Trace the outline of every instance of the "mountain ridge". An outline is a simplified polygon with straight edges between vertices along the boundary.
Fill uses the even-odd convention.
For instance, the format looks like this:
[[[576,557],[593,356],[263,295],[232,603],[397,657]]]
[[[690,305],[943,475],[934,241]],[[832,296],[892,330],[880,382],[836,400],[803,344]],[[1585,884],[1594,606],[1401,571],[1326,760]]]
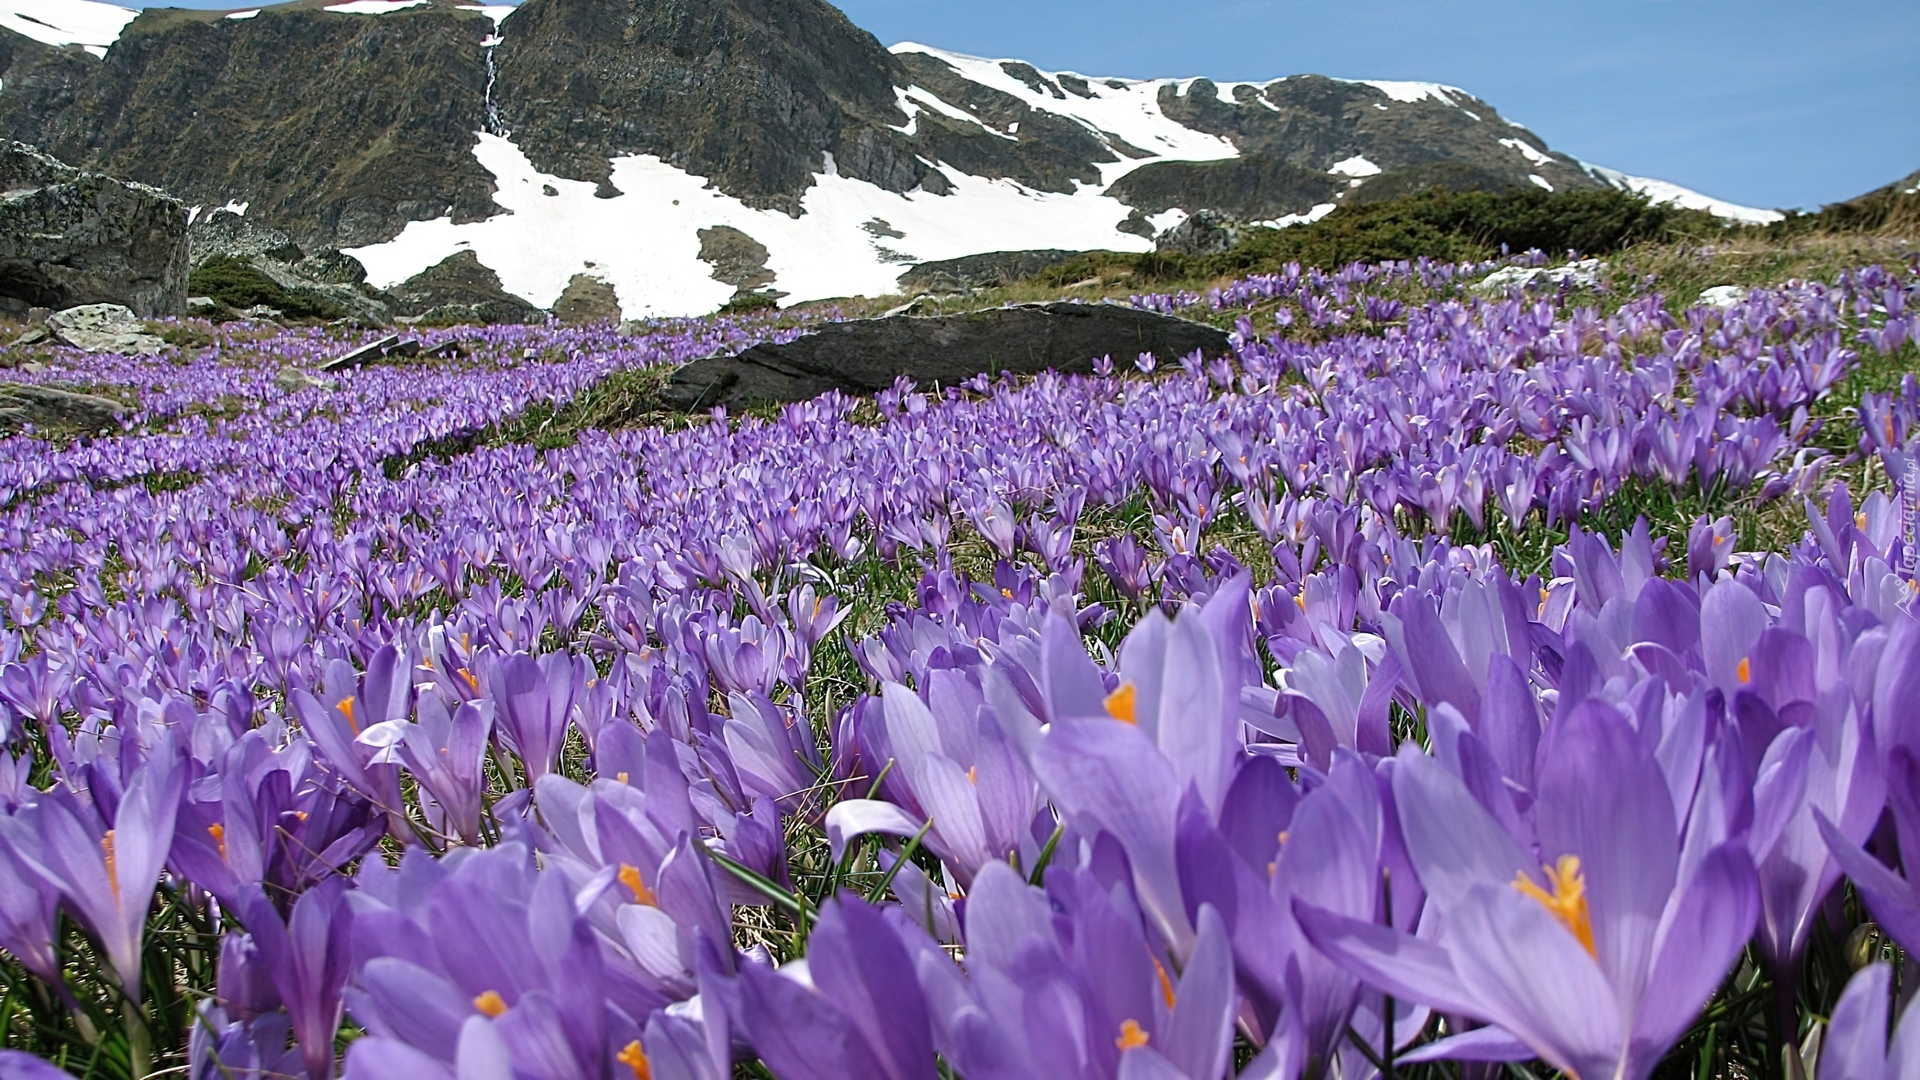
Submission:
[[[68,161],[166,188],[199,208],[236,207],[311,247],[343,247],[367,266],[370,284],[392,286],[461,251],[472,252],[512,293],[546,307],[580,274],[607,280],[630,315],[712,311],[751,279],[791,301],[888,292],[906,265],[1021,248],[1148,250],[1154,237],[1201,209],[1272,226],[1316,219],[1345,201],[1369,201],[1427,187],[1638,188],[1752,221],[1772,215],[1579,162],[1464,90],[1436,84],[1289,76],[1262,83],[1102,78],[903,43],[886,48],[822,0],[531,0],[515,9],[444,0],[310,0],[227,13],[156,9],[135,13],[86,0],[0,0],[0,124]],[[724,268],[711,254],[714,229],[740,235]],[[741,266],[738,251],[765,252],[758,267]]]

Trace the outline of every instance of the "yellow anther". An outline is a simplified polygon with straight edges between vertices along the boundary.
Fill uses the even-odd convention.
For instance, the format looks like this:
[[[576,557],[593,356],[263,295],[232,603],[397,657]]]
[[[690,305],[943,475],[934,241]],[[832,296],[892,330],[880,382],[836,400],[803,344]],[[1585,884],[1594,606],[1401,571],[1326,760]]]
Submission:
[[[1134,1019],[1126,1019],[1121,1026],[1120,1035],[1114,1042],[1121,1051],[1126,1051],[1146,1046],[1151,1038]]]
[[[1303,592],[1295,595],[1293,599],[1297,607],[1304,612],[1306,609],[1306,600]]]
[[[977,785],[977,765],[969,767],[966,774],[969,782]]]
[[[634,1040],[627,1044],[617,1055],[616,1060],[630,1068],[636,1080],[651,1080],[650,1064],[639,1040]]]
[[[658,907],[657,898],[653,891],[645,885],[640,870],[633,865],[622,863],[617,878],[632,894],[636,903]]]
[[[1166,1005],[1170,1010],[1175,1006],[1176,998],[1174,987],[1166,970],[1157,957],[1151,957],[1157,978]]]
[[[472,998],[472,1003],[477,1010],[490,1018],[497,1018],[508,1010],[507,1004],[499,993],[493,990],[488,990]]]
[[[207,832],[216,844],[219,856],[223,862],[228,860],[228,851],[226,841],[224,837],[225,830],[223,824],[215,823],[207,827]]]
[[[626,771],[621,771],[616,773],[615,777],[618,782],[624,785],[630,782],[629,778],[630,774]]]
[[[471,689],[472,693],[477,696],[481,692],[478,684],[477,677],[467,668],[463,667],[458,669],[457,674],[463,678]]]
[[[336,709],[344,715],[352,732],[357,735],[360,729],[355,716],[354,702],[352,698],[346,698],[335,705]]]
[[[1103,704],[1108,714],[1115,719],[1130,724],[1137,724],[1136,714],[1137,692],[1134,683],[1124,682],[1114,691],[1105,697]]]
[[[1578,855],[1567,854],[1561,856],[1553,866],[1543,866],[1543,871],[1552,889],[1551,894],[1523,873],[1518,873],[1512,885],[1516,890],[1540,903],[1551,915],[1571,932],[1590,955],[1597,956],[1593,938],[1590,909],[1585,894],[1585,886]]]
[[[1751,683],[1751,662],[1750,657],[1744,657],[1737,663],[1736,674],[1738,679],[1741,684],[1745,685]]]
[[[1001,591],[1004,597],[1008,599],[1012,599],[1014,595],[1011,589],[1002,587]]]
[[[1857,528],[1864,531],[1867,526],[1867,516],[1864,512],[1860,512],[1855,515],[1855,523]]]

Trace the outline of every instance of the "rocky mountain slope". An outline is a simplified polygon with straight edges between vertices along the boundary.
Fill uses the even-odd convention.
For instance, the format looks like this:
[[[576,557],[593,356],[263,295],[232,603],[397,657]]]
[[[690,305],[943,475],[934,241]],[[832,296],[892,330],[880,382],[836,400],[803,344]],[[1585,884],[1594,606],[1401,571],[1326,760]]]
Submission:
[[[1434,85],[1297,76],[1261,83],[1096,78],[906,44],[887,49],[822,0],[530,0],[516,9],[448,0],[309,0],[226,13],[154,8],[137,14],[87,0],[0,0],[0,130],[73,162],[165,188],[204,213],[223,206],[285,231],[305,248],[343,247],[366,264],[371,285],[392,286],[466,251],[513,293],[547,307],[581,274],[610,283],[628,315],[707,312],[752,283],[793,300],[890,291],[907,265],[1017,248],[1138,250],[1200,209],[1278,226],[1322,216],[1344,201],[1389,198],[1425,187],[1563,189],[1657,184],[1584,165],[1462,90]],[[1766,216],[1666,185],[1652,192],[1735,216]]]

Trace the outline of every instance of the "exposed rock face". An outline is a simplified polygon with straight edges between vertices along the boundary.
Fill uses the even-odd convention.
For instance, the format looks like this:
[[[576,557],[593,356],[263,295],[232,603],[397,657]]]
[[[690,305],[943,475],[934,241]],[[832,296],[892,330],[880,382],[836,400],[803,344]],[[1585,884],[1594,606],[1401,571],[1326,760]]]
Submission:
[[[126,408],[111,399],[49,387],[0,382],[0,433],[10,433],[27,424],[99,434],[117,431]]]
[[[1228,216],[1209,210],[1200,210],[1156,239],[1156,250],[1192,256],[1212,254],[1229,250],[1237,244],[1243,232],[1243,225]]]
[[[1048,268],[1071,260],[1081,253],[1047,248],[1043,250],[997,252],[918,264],[900,275],[899,286],[903,292],[962,292],[977,288],[991,287],[1029,278]]]
[[[29,306],[60,307],[96,303],[120,303],[145,316],[177,314],[185,308],[188,252],[185,208],[162,191],[75,169],[20,143],[0,144],[0,306],[24,312]]]
[[[735,355],[697,360],[676,371],[661,394],[668,406],[689,411],[723,404],[730,408],[806,400],[833,389],[858,396],[876,393],[903,375],[921,384],[954,385],[981,373],[1058,371],[1088,373],[1095,358],[1107,355],[1126,363],[1143,351],[1168,360],[1198,351],[1210,357],[1229,353],[1228,336],[1213,327],[1123,306],[1059,303],[1000,308],[958,315],[922,318],[899,316],[830,324],[785,344],[762,343]]]
[[[102,303],[72,307],[53,314],[46,322],[47,329],[60,343],[89,352],[111,352],[131,355],[156,354],[167,346],[165,341],[149,332],[147,326],[137,318],[134,312],[121,305]]]
[[[485,266],[469,251],[463,251],[446,259],[388,292],[396,302],[394,312],[412,319],[446,323],[465,322],[536,323],[546,321],[547,312],[503,290],[496,274]]]
[[[54,58],[17,49],[13,66],[28,65],[31,82],[17,90],[13,71],[0,72],[0,128],[68,160],[164,188],[191,204],[216,207],[236,198],[305,245],[346,247],[392,237],[407,221],[447,215],[468,221],[494,212],[491,179],[470,154],[484,119],[485,60],[480,43],[495,27],[479,12],[436,2],[378,17],[329,13],[315,6],[281,5],[244,20],[226,20],[220,12],[149,8],[133,21],[101,62],[76,50],[52,50]]]
[[[614,288],[602,279],[586,274],[576,274],[553,305],[553,313],[560,322],[570,324],[583,324],[599,322],[620,322],[622,313]]]
[[[830,153],[839,172],[896,191],[911,190],[933,173],[895,127],[908,123],[894,100],[899,65],[880,43],[822,0],[535,0],[513,14],[497,52],[496,97],[516,141],[542,170],[599,182],[609,196],[608,157],[626,154],[655,154],[753,205],[798,213],[800,200]]]

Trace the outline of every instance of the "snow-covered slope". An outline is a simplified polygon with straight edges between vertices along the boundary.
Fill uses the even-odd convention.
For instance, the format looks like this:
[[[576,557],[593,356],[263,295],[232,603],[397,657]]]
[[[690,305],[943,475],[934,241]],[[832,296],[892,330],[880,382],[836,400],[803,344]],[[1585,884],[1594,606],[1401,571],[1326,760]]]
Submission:
[[[78,45],[97,56],[103,56],[122,31],[139,13],[135,10],[87,0],[0,0],[0,26],[36,41],[58,47]]]
[[[245,204],[262,223],[295,230],[302,245],[349,245],[377,287],[395,286],[460,250],[471,250],[514,293],[545,307],[581,272],[607,280],[630,316],[712,311],[749,278],[790,302],[891,291],[907,265],[1008,249],[1149,250],[1155,236],[1203,208],[1276,228],[1318,220],[1347,200],[1391,197],[1429,185],[1494,188],[1531,183],[1549,191],[1617,186],[1747,222],[1779,216],[1585,163],[1558,152],[1463,89],[1430,83],[1293,76],[1262,83],[1092,77],[903,42],[887,51],[816,0],[778,0],[785,20],[814,19],[819,36],[791,35],[777,45],[738,46],[760,18],[731,0],[700,0],[715,18],[735,18],[729,38],[748,74],[731,82],[684,58],[670,18],[641,41],[609,41],[600,19],[661,15],[644,0],[532,0],[518,9],[470,0],[303,0],[206,16],[220,36],[178,34],[183,65],[146,64],[147,71],[220,72],[223,41],[254,58],[287,46],[275,14],[318,9],[380,24],[382,37],[433,42],[425,78],[460,69],[449,90],[468,104],[441,110],[438,127],[278,135],[270,127],[225,161],[227,141],[196,130],[202,98],[183,104],[176,85],[145,86],[140,109],[107,91],[90,104],[88,145],[147,145],[129,171],[201,205]],[[137,12],[90,0],[0,0],[0,26],[53,46],[81,46],[102,56]],[[794,92],[813,94],[814,127],[798,135],[780,108],[735,108]],[[399,136],[412,154],[397,175],[370,182],[360,169]],[[394,95],[378,112],[403,113],[418,85],[397,77],[353,92]],[[580,72],[602,80],[593,117],[563,107]],[[105,127],[114,116],[162,116],[165,135]],[[317,92],[290,73],[274,86],[294,98]],[[272,179],[292,172],[315,180],[293,195]],[[741,272],[740,253],[765,249],[764,266]],[[167,49],[171,32],[158,23],[145,48]],[[183,156],[173,142],[192,130],[201,150]],[[229,123],[252,105],[226,101]],[[0,115],[5,113],[11,75],[0,81]],[[491,17],[479,31],[461,8]],[[423,207],[444,207],[433,220],[414,220]],[[804,40],[807,56],[779,51]],[[312,137],[340,141],[315,152]],[[339,168],[314,171],[331,153]],[[164,24],[193,27],[198,14]]]
[[[1654,203],[1676,205],[1684,208],[1704,210],[1720,217],[1751,224],[1766,224],[1784,219],[1782,212],[1744,206],[1717,199],[1667,181],[1629,175],[1617,170],[1581,162],[1592,175],[1615,187],[1644,194]]]

